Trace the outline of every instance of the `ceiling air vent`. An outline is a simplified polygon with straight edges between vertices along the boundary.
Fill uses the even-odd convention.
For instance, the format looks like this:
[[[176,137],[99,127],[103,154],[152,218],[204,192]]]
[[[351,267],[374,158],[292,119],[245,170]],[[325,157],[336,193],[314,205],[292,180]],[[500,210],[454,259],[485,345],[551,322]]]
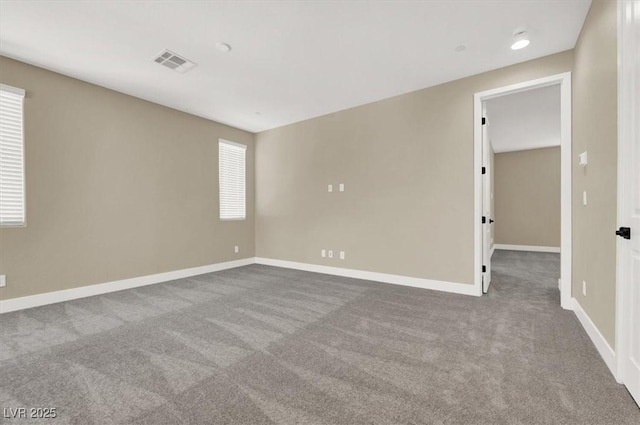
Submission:
[[[169,50],[165,50],[159,55],[154,59],[155,62],[173,70],[180,73],[184,73],[198,65],[193,62],[185,58],[180,56]]]

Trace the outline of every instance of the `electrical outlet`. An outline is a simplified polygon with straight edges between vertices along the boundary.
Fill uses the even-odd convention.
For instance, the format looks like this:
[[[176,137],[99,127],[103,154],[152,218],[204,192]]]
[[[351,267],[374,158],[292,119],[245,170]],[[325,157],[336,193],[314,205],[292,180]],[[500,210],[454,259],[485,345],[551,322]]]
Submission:
[[[583,205],[587,206],[587,191],[583,191]]]
[[[342,182],[340,185],[339,183],[339,190],[340,192],[344,192],[345,188],[345,186]]]
[[[327,250],[323,249],[321,251],[321,257],[324,258],[326,257],[326,251]]]
[[[0,275],[0,287],[5,287],[6,285],[6,275]]]
[[[328,252],[328,258],[333,258],[333,252],[334,251],[330,250]]]
[[[328,186],[328,192],[332,192],[333,191],[333,187],[330,183]]]
[[[239,253],[239,247],[237,246],[234,247],[234,252],[237,253]]]
[[[582,290],[583,296],[587,297],[587,286],[586,281],[583,280],[582,283]]]
[[[344,260],[345,258],[345,253],[344,251],[340,251],[340,254],[339,255],[341,260]]]

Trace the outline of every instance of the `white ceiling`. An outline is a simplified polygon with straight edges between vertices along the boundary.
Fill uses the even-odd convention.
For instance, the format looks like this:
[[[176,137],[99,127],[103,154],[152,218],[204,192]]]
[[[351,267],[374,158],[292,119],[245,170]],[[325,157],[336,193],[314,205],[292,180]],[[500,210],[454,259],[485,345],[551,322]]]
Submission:
[[[590,4],[589,0],[543,1],[492,0],[426,1],[31,1],[4,1],[0,1],[0,54],[20,60],[157,103],[254,132],[276,127],[573,48]],[[184,75],[152,62],[152,58],[165,48],[196,62],[198,66]],[[531,36],[531,46],[519,51],[509,50],[512,34],[525,28]],[[231,44],[233,50],[227,54],[216,51],[215,44],[221,41]],[[453,51],[459,44],[467,47],[462,53]]]
[[[547,87],[540,88],[503,96],[487,101],[488,132],[493,148],[496,153],[556,146],[560,146],[561,136],[560,84]]]

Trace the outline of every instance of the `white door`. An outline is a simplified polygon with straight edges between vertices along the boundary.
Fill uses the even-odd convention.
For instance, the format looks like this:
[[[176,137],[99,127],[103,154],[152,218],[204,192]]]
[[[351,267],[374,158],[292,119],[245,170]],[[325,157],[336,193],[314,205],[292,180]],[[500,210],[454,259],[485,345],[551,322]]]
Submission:
[[[640,406],[640,122],[637,118],[640,111],[639,95],[640,89],[640,1],[623,2],[623,29],[622,74],[623,89],[621,114],[623,122],[621,135],[620,178],[622,199],[618,200],[620,209],[617,250],[620,262],[619,289],[622,293],[622,314],[621,334],[617,336],[623,339],[620,346],[622,355],[622,380],[636,401]]]
[[[491,211],[491,195],[490,144],[488,133],[488,120],[486,110],[486,103],[483,102],[482,109],[483,122],[482,135],[482,152],[483,174],[482,182],[483,186],[482,190],[483,196],[482,204],[483,218],[483,223],[482,227],[483,239],[483,292],[487,294],[491,280],[491,226],[492,218],[490,217]]]
[[[637,135],[635,139],[634,154],[635,162],[633,171],[634,175],[633,200],[633,210],[630,222],[619,229],[618,233],[626,234],[628,229],[630,239],[622,242],[622,255],[630,259],[627,264],[631,263],[630,272],[625,275],[630,277],[630,282],[627,282],[626,300],[627,304],[625,311],[627,329],[626,334],[626,351],[623,362],[623,382],[636,401],[640,406],[640,231],[640,165],[640,143]],[[637,125],[637,131],[640,131],[640,125]]]

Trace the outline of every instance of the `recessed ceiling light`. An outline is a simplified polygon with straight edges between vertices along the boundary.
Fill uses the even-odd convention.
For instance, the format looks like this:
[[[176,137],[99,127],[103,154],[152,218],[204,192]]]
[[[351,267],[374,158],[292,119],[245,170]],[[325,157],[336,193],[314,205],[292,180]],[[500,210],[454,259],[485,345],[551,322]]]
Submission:
[[[221,42],[219,42],[215,45],[217,49],[218,50],[222,52],[227,53],[231,51],[231,47],[229,44]]]
[[[530,43],[530,41],[525,31],[520,31],[514,35],[514,40],[512,46],[511,44],[511,49],[514,50],[518,50],[527,47]]]
[[[462,45],[460,45],[454,48],[455,52],[461,52],[465,50],[466,50],[466,46]]]

